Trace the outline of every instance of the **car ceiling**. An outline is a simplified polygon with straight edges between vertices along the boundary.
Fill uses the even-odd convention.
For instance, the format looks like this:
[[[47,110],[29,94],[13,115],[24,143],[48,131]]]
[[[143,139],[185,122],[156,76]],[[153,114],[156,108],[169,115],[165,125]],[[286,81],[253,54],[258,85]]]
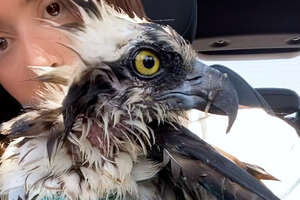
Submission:
[[[249,54],[293,52],[300,51],[300,28],[299,24],[300,14],[300,1],[296,0],[278,0],[274,1],[268,0],[226,0],[222,1],[212,0],[171,0],[157,1],[156,5],[153,0],[142,0],[147,15],[156,22],[170,25],[173,27],[187,39],[193,42],[194,47],[201,53],[215,55],[222,55]]]

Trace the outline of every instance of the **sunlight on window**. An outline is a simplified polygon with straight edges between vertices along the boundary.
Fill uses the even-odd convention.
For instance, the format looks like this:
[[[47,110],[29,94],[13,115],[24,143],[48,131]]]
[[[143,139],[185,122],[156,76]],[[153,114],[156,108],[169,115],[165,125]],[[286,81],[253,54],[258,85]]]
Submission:
[[[232,61],[204,61],[205,63],[210,65],[213,64],[219,64],[224,65],[230,68],[236,72],[244,78],[248,83],[254,87],[259,87],[286,88],[291,89],[295,91],[300,95],[300,56],[297,57],[284,59],[260,60],[244,60],[236,61],[238,60]]]

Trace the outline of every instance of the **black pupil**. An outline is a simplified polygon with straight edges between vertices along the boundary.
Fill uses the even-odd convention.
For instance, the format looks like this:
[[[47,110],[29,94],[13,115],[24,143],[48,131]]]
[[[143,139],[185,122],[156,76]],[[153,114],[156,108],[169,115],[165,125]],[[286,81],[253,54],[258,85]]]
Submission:
[[[144,60],[143,61],[144,66],[149,69],[153,68],[155,64],[155,61],[153,57],[151,56],[145,56]]]
[[[8,43],[6,39],[2,38],[0,38],[0,50],[4,50],[8,47]]]
[[[48,5],[46,9],[47,9],[48,14],[52,16],[58,16],[60,12],[60,5],[57,3],[53,3],[49,5]]]

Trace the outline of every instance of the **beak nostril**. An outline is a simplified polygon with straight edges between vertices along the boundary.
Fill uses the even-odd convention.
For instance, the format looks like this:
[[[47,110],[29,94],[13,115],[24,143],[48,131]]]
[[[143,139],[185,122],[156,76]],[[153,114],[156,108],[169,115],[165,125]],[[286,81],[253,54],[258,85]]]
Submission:
[[[195,77],[188,78],[188,81],[196,81],[202,78],[202,76],[200,74],[199,76],[195,76]]]

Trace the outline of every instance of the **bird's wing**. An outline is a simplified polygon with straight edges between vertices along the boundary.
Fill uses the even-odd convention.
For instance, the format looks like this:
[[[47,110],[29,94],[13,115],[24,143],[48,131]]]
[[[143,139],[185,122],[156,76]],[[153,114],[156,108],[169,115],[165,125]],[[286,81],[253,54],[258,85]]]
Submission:
[[[171,177],[171,181],[174,185],[174,189],[182,191],[182,193],[189,196],[189,198],[184,197],[184,199],[198,199],[201,195],[201,188],[203,188],[215,195],[217,199],[238,200],[260,199],[269,200],[279,200],[271,191],[245,170],[239,167],[229,160],[220,154],[211,146],[199,138],[187,129],[181,126],[177,126],[165,124],[154,130],[156,134],[156,146],[153,150],[153,158],[165,162],[166,166],[164,170],[164,176],[167,177]],[[169,174],[166,176],[165,173]]]

